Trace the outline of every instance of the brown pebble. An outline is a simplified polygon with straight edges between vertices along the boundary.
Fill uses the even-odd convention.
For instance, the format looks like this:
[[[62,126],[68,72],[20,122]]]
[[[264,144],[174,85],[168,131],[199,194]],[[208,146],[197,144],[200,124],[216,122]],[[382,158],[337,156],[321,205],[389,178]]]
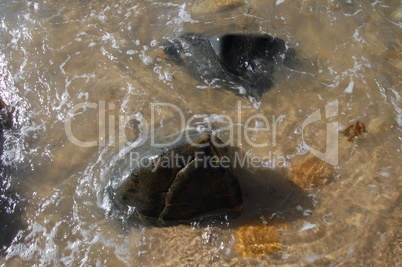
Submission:
[[[315,157],[309,157],[303,161],[296,163],[292,168],[289,177],[292,182],[301,188],[306,188],[315,187],[326,184],[330,183],[334,178],[334,170],[333,166]]]
[[[263,223],[260,218],[238,228],[235,235],[236,243],[236,249],[238,253],[245,257],[258,257],[279,251],[281,249],[281,245],[282,233],[286,230],[288,226],[284,221],[277,219],[270,220],[268,223]]]
[[[361,122],[359,121],[355,121],[357,122],[347,127],[345,130],[344,130],[340,132],[344,134],[344,136],[348,137],[348,141],[351,142],[352,142],[359,137],[365,136],[363,135],[367,133],[367,131],[365,125]]]

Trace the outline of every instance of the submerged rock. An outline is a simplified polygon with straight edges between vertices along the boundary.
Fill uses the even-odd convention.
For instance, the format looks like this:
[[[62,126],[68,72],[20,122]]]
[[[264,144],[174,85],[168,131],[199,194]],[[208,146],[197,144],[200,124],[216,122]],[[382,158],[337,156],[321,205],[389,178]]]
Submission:
[[[358,138],[364,136],[367,132],[366,128],[364,124],[358,120],[353,124],[349,126],[341,132],[342,134],[343,132],[344,136],[348,137],[348,141],[351,142],[352,142]]]
[[[315,157],[309,157],[304,160],[296,163],[291,169],[290,175],[289,175],[292,182],[301,188],[310,188],[331,183],[334,179],[334,170],[333,166],[327,163],[322,160]]]
[[[193,77],[209,86],[213,88],[222,88],[234,91],[236,94],[247,97],[251,101],[259,101],[264,93],[271,88],[274,82],[274,73],[282,64],[289,65],[295,62],[295,54],[294,49],[290,48],[282,39],[272,37],[266,34],[224,34],[212,36],[207,36],[197,33],[184,33],[177,36],[172,37],[167,40],[164,45],[164,52],[170,59],[185,66]]]
[[[235,235],[236,243],[236,249],[238,253],[245,257],[259,257],[268,254],[276,252],[280,250],[282,245],[281,242],[283,232],[288,228],[287,223],[281,220],[277,219],[273,219],[268,222],[261,222],[261,218],[248,223],[238,228]]]
[[[179,222],[211,212],[219,212],[225,210],[236,209],[242,205],[242,197],[238,181],[231,171],[227,148],[221,145],[221,141],[216,137],[209,134],[194,133],[183,137],[176,142],[161,148],[152,148],[149,143],[143,146],[141,151],[132,152],[135,156],[128,153],[125,157],[136,159],[131,162],[124,161],[124,165],[111,180],[107,190],[112,201],[118,209],[127,211],[133,209],[136,216],[144,221],[156,224],[166,224],[170,222]]]

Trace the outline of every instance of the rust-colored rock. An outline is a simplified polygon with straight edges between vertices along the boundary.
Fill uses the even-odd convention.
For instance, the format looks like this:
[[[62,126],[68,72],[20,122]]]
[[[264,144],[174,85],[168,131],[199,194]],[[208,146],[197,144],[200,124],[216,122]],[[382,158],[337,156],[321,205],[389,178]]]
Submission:
[[[344,134],[344,136],[348,137],[348,141],[351,142],[360,137],[364,136],[367,132],[366,128],[364,124],[358,120],[356,123],[352,124],[342,131],[340,132]]]
[[[281,245],[282,233],[287,229],[287,225],[284,221],[276,219],[271,220],[268,222],[262,222],[260,218],[238,228],[235,235],[236,241],[236,249],[238,253],[245,257],[257,257],[276,252],[281,249]]]
[[[296,163],[292,168],[289,176],[290,180],[301,188],[307,188],[314,187],[330,183],[334,178],[334,170],[333,166],[315,157],[309,157],[303,161]]]

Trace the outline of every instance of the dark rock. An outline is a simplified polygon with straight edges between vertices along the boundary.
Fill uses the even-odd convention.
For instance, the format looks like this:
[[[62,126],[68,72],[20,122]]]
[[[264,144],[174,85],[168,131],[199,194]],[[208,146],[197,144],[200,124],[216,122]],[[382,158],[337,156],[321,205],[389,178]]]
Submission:
[[[4,140],[4,130],[12,128],[12,112],[8,106],[3,101],[0,96],[0,184],[1,182],[0,191],[0,255],[4,256],[8,247],[15,241],[19,231],[25,227],[25,225],[22,220],[23,211],[22,202],[18,193],[13,190],[10,174],[12,170],[9,166],[4,166],[2,160]]]
[[[283,65],[290,65],[295,62],[295,51],[281,39],[272,37],[266,34],[224,34],[212,36],[207,36],[197,33],[184,33],[168,39],[164,45],[164,51],[167,56],[174,61],[185,66],[193,77],[213,88],[223,88],[231,90],[238,94],[246,97],[253,101],[259,101],[264,93],[270,89],[274,82],[274,75],[277,68]]]
[[[4,256],[8,247],[14,242],[17,237],[19,231],[25,228],[26,226],[22,218],[25,206],[24,207],[22,201],[17,193],[10,189],[6,189],[2,187],[0,189],[0,233],[1,231],[0,240],[0,255]],[[3,177],[4,173],[3,168],[0,168],[0,179],[3,184],[9,181],[4,181],[5,177]]]
[[[0,110],[3,110],[6,106],[1,97],[0,98]]]
[[[12,110],[10,111],[9,107],[4,103],[1,97],[0,98],[0,131],[3,129],[10,129],[12,126]]]
[[[4,140],[4,129],[10,129],[12,126],[12,111],[9,111],[9,107],[5,104],[0,95],[0,168],[2,165],[2,160]]]
[[[230,164],[222,163],[218,160],[230,156],[227,147],[221,146],[221,141],[216,137],[209,134],[194,133],[188,136],[184,135],[179,141],[161,148],[152,148],[149,143],[143,146],[141,151],[132,152],[136,156],[125,154],[127,158],[136,158],[134,162],[124,161],[122,167],[118,168],[107,189],[109,196],[117,209],[128,211],[130,207],[135,209],[135,217],[154,224],[166,224],[174,222],[180,222],[212,212],[216,215],[241,206],[242,202],[242,197],[238,180],[232,173]]]

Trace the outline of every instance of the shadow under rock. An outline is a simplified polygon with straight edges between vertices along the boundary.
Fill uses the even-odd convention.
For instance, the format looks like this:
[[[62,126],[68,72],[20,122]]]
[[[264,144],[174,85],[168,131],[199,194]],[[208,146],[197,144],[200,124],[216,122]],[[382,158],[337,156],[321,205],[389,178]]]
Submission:
[[[243,168],[235,170],[235,175],[239,181],[242,193],[243,203],[242,210],[229,211],[220,215],[195,218],[191,220],[191,224],[203,227],[210,226],[217,226],[221,227],[223,221],[229,222],[228,227],[235,229],[252,222],[254,225],[257,221],[264,222],[262,221],[278,220],[286,222],[292,222],[304,217],[305,210],[314,211],[314,206],[313,201],[309,196],[310,192],[304,190],[294,184],[288,179],[286,174],[266,168],[261,168],[247,169]]]
[[[272,218],[281,219],[288,222],[297,220],[304,216],[303,213],[304,210],[313,210],[314,206],[312,201],[307,192],[290,182],[284,174],[267,168],[259,168],[257,169],[245,169],[237,170],[236,176],[238,177],[243,195],[243,209],[239,217],[233,219],[232,226],[236,227],[263,216],[265,220]]]

